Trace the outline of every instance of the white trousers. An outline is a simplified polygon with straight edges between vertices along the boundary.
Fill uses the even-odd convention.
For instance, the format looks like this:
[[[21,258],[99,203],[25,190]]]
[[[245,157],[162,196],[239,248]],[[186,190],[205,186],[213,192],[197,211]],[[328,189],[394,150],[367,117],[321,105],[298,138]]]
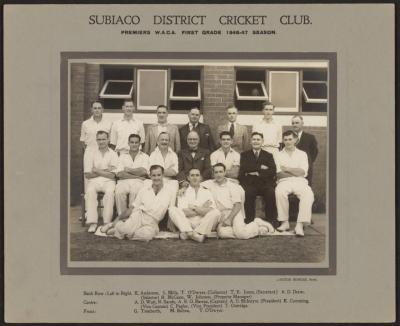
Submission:
[[[242,209],[233,219],[231,226],[223,226],[218,228],[218,236],[221,238],[230,238],[245,239],[249,239],[258,236],[259,232],[259,227],[256,222],[252,222],[247,225],[244,221],[245,218]],[[220,213],[222,214],[221,221],[230,214],[231,210],[224,210]]]
[[[148,241],[153,239],[157,235],[159,231],[158,224],[151,216],[145,213],[139,209],[135,209],[131,214],[129,218],[124,221],[118,221],[115,225],[115,231],[114,236],[120,239],[124,239],[126,235],[126,237],[133,240],[141,240]]]
[[[213,209],[209,211],[206,215],[202,216],[186,217],[182,209],[175,207],[169,207],[169,213],[170,219],[179,230],[181,232],[190,232],[194,231],[200,234],[207,235],[211,233],[216,227],[219,221],[220,217],[220,213],[217,209]]]
[[[124,179],[118,181],[115,190],[115,196],[117,211],[119,215],[127,209],[127,204],[130,206],[133,202],[136,196],[139,191],[143,186],[143,180],[139,179]],[[129,205],[127,199],[129,194]]]
[[[98,205],[97,196],[98,192],[104,192],[103,203],[103,220],[105,224],[111,222],[113,214],[114,198],[115,182],[114,180],[110,180],[100,177],[88,179],[87,186],[87,190],[85,196],[87,216],[86,224],[98,223]]]
[[[292,193],[296,195],[299,199],[299,211],[297,219],[297,222],[307,223],[311,222],[312,209],[312,205],[314,201],[314,195],[305,178],[291,178],[287,180],[281,180],[276,187],[275,191],[278,216],[279,221],[289,221],[289,204],[288,195]]]

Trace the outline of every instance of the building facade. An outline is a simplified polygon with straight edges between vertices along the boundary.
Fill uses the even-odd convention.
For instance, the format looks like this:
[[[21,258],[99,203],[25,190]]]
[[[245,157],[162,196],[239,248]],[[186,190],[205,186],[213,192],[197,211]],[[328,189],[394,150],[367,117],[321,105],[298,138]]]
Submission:
[[[90,106],[94,100],[100,99],[105,109],[104,117],[113,121],[122,116],[121,107],[125,99],[131,99],[136,103],[137,111],[134,116],[143,121],[146,127],[156,121],[155,108],[160,104],[168,105],[170,112],[168,121],[179,126],[187,123],[187,112],[193,105],[201,108],[203,121],[210,125],[214,138],[218,143],[217,126],[226,121],[226,106],[234,104],[239,110],[238,122],[247,126],[251,133],[251,125],[256,121],[262,119],[261,103],[267,99],[275,105],[275,119],[283,125],[284,130],[290,129],[292,115],[301,114],[304,119],[304,130],[315,135],[318,142],[319,154],[314,164],[313,185],[315,196],[314,212],[325,212],[326,207],[328,114],[329,106],[329,60],[292,60],[222,61],[218,62],[202,61],[185,61],[161,60],[149,63],[144,60],[126,60],[120,62],[105,60],[102,62],[75,62],[69,64],[69,77],[70,101],[69,105],[70,129],[70,206],[78,205],[83,191],[83,152],[79,141],[81,124],[84,120],[89,118],[91,114]]]

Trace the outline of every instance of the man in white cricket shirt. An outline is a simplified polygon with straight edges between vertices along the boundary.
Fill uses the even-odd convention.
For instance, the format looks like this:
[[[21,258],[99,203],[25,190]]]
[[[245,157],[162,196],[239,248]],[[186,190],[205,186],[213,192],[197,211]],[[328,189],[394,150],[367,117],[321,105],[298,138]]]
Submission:
[[[285,147],[279,152],[275,156],[277,172],[277,185],[275,190],[278,215],[278,220],[282,223],[277,229],[284,232],[290,228],[289,221],[289,206],[288,195],[292,193],[296,195],[299,199],[299,211],[296,226],[294,230],[296,235],[300,236],[304,236],[303,224],[308,224],[311,222],[312,206],[314,199],[314,195],[306,179],[308,170],[308,158],[306,153],[296,148],[297,134],[293,131],[289,130],[283,133],[283,142]]]
[[[103,203],[103,217],[104,223],[109,223],[112,219],[114,202],[115,176],[118,165],[118,156],[113,150],[108,147],[109,141],[109,136],[107,132],[99,130],[97,133],[96,137],[98,145],[97,149],[86,151],[84,157],[84,176],[88,179],[87,188],[85,196],[87,215],[86,223],[91,225],[87,231],[92,233],[96,231],[98,222],[98,214],[97,207],[98,203],[97,198],[98,192],[104,192]]]
[[[188,238],[198,242],[203,242],[207,236],[216,228],[220,217],[220,213],[216,208],[211,192],[200,185],[201,179],[201,175],[200,170],[196,168],[189,169],[188,176],[189,185],[186,190],[178,195],[178,203],[177,207],[170,207],[169,214],[171,220],[181,233],[180,238],[184,240]]]
[[[172,194],[169,188],[164,186],[163,177],[164,170],[162,166],[156,165],[150,166],[150,177],[152,182],[148,185],[144,185],[137,195],[131,207],[117,217],[115,221],[106,225],[101,228],[102,232],[120,239],[124,239],[144,241],[150,241],[159,233],[159,229],[158,225],[165,215],[170,204]]]
[[[115,191],[116,205],[118,214],[120,214],[132,204],[138,192],[143,186],[143,182],[147,178],[149,170],[149,156],[140,150],[140,136],[136,134],[131,134],[128,141],[130,148],[129,153],[122,153],[119,157],[119,163],[117,173],[118,180]],[[128,202],[127,197],[129,196],[129,205],[127,205]]]
[[[210,189],[216,204],[217,209],[221,212],[221,218],[217,230],[219,238],[226,238],[249,239],[261,235],[266,235],[274,232],[273,226],[269,223],[259,218],[255,218],[254,221],[247,224],[244,222],[245,218],[244,211],[244,191],[242,187],[226,177],[226,168],[223,163],[218,163],[213,166],[214,179],[205,181],[203,184],[206,188]]]

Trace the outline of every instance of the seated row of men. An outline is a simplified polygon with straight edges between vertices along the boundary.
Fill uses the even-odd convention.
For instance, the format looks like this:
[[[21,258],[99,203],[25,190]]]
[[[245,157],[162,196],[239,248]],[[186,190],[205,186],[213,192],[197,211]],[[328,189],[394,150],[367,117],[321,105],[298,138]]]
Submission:
[[[84,157],[84,172],[88,182],[86,190],[87,222],[91,233],[97,229],[97,194],[100,190],[105,193],[103,200],[104,204],[103,219],[106,224],[111,223],[115,195],[118,217],[108,232],[122,238],[121,232],[134,238],[134,236],[125,232],[128,228],[136,231],[138,215],[151,211],[150,215],[158,222],[163,218],[168,208],[170,220],[181,232],[183,238],[188,236],[197,241],[203,241],[205,236],[218,227],[218,234],[225,238],[227,233],[239,238],[248,238],[264,232],[260,227],[272,231],[275,225],[279,231],[289,230],[288,213],[288,194],[293,193],[300,199],[298,219],[294,232],[300,236],[304,235],[303,224],[311,221],[311,209],[314,197],[307,180],[308,162],[307,153],[296,148],[297,134],[292,131],[286,131],[283,135],[284,148],[273,155],[262,149],[264,135],[255,131],[251,137],[251,149],[240,154],[231,148],[232,138],[230,131],[220,132],[221,147],[210,155],[208,150],[199,147],[200,138],[196,130],[191,130],[187,136],[188,148],[182,150],[177,154],[170,148],[170,138],[168,133],[162,131],[157,138],[157,146],[149,156],[140,150],[141,135],[133,134],[128,137],[129,151],[118,156],[108,145],[109,141],[108,132],[98,130],[96,138],[98,146],[96,150],[86,151]],[[260,219],[255,219],[255,200],[257,195],[262,195],[265,205],[265,217],[272,225]],[[156,183],[153,174],[162,175],[162,181]],[[206,192],[205,188],[211,189],[213,197],[200,194]],[[189,223],[192,227],[198,222],[203,227],[189,230]],[[160,199],[156,196],[161,189],[167,194]],[[201,203],[197,201],[203,197],[208,199]],[[194,190],[201,182],[205,181],[198,190]],[[232,226],[233,230],[228,231],[223,228]],[[186,204],[182,204],[183,198],[188,197]],[[235,233],[235,224],[240,225]],[[221,187],[214,186],[221,181]],[[153,227],[152,235],[158,229]],[[224,220],[232,222],[228,226]],[[193,220],[190,224],[185,218]],[[149,173],[152,180],[146,178]],[[213,177],[215,181],[206,181]],[[129,218],[123,223],[123,218]],[[114,177],[118,178],[117,185]],[[144,193],[139,196],[143,188]],[[157,170],[153,167],[162,167]],[[225,187],[230,188],[224,192]]]

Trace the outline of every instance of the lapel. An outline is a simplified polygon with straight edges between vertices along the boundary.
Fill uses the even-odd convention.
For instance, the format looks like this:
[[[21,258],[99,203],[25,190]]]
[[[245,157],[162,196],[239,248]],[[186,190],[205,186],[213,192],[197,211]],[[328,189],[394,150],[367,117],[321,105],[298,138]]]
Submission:
[[[193,157],[193,161],[197,161],[198,160],[202,157],[203,151],[199,148],[195,154],[194,159]]]

